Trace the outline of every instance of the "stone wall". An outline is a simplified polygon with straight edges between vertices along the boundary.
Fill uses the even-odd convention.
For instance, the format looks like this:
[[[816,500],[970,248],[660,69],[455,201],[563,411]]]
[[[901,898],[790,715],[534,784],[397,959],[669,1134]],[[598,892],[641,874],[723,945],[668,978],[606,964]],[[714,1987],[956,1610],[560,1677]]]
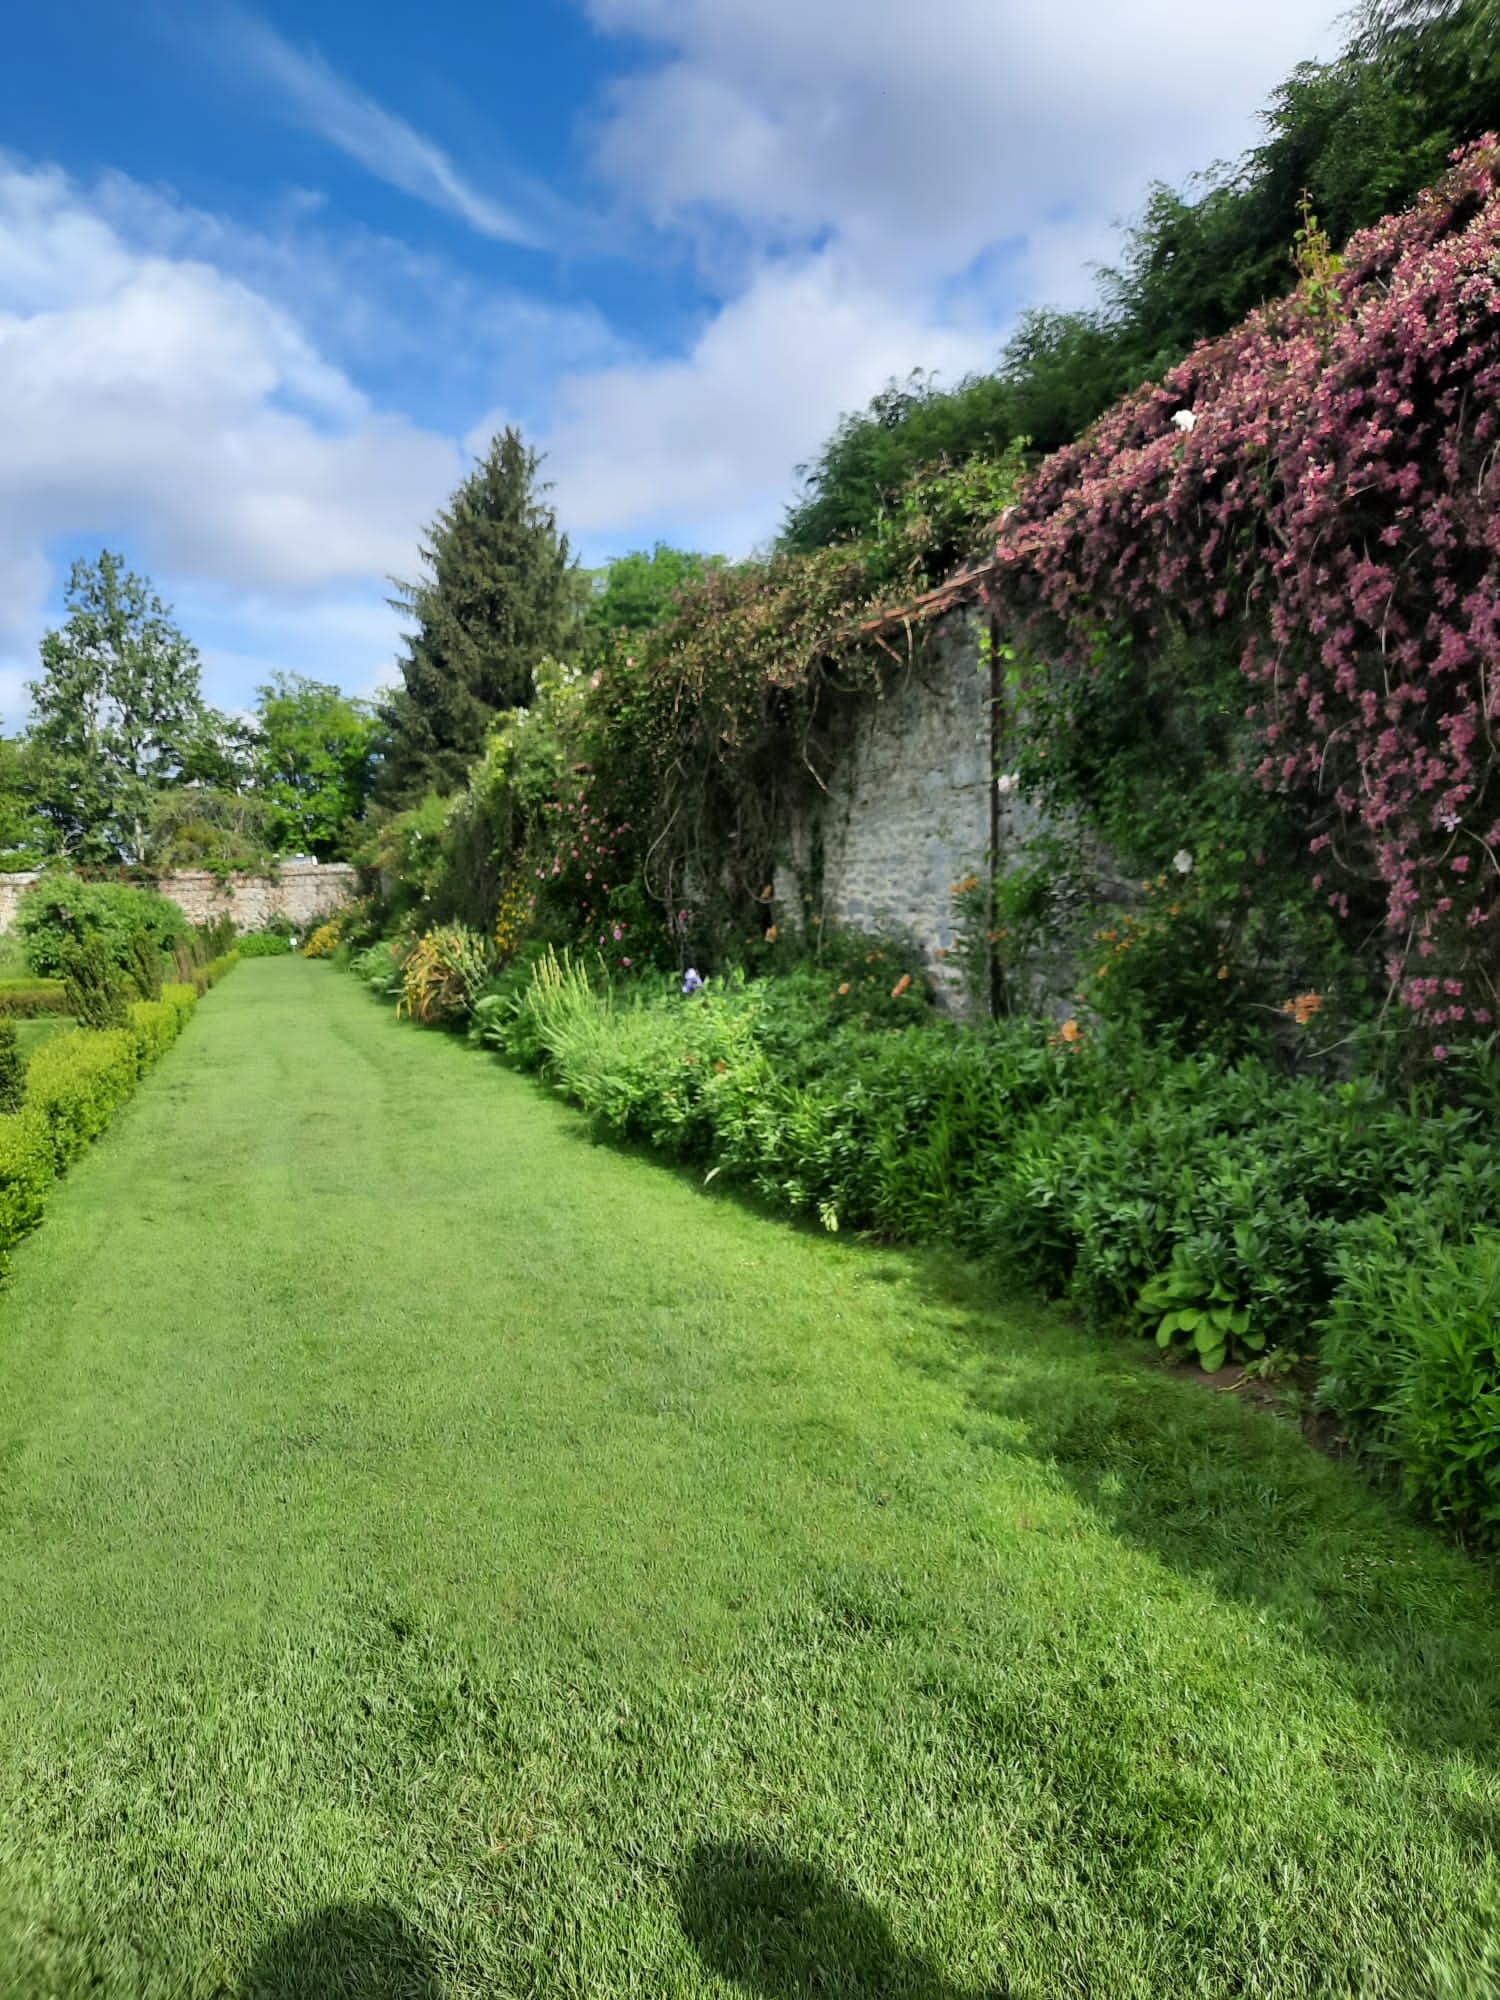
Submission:
[[[192,923],[212,922],[228,911],[240,933],[261,929],[274,917],[285,917],[299,927],[331,913],[354,895],[355,870],[347,864],[300,862],[284,862],[275,875],[237,874],[222,878],[208,871],[186,870],[163,875],[156,884],[161,893],[177,903]],[[0,934],[11,929],[22,893],[40,877],[34,873],[0,874]]]
[[[893,667],[879,700],[863,696],[847,704],[826,795],[806,799],[785,831],[786,859],[773,884],[778,921],[805,922],[810,915],[859,929],[886,929],[910,934],[921,944],[939,991],[956,999],[957,971],[947,958],[955,939],[953,884],[986,868],[991,839],[991,722],[988,672],[981,659],[978,621],[959,614],[935,629],[906,666]]]
[[[953,1012],[981,1003],[984,996],[964,995],[953,951],[958,929],[954,884],[995,867],[1002,876],[1025,862],[1027,843],[1045,827],[1044,817],[1003,776],[1007,715],[994,713],[981,612],[958,611],[930,630],[906,665],[892,667],[879,699],[850,699],[840,721],[826,793],[805,796],[783,832],[783,861],[774,882],[774,912],[779,922],[805,923],[810,916],[855,928],[904,932],[921,946],[939,1001]],[[1030,965],[1024,1004],[1065,1013],[1074,981],[1072,952],[1062,935]]]

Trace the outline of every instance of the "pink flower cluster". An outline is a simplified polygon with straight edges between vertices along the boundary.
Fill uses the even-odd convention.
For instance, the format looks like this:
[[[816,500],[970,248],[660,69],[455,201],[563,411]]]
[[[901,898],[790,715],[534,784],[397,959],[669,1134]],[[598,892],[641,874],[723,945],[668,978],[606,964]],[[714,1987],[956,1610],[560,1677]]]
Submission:
[[[1261,782],[1317,801],[1329,863],[1383,884],[1389,933],[1388,969],[1401,998],[1428,1027],[1486,1025],[1500,997],[1500,753],[1500,142],[1491,137],[1455,156],[1453,170],[1411,210],[1353,239],[1336,278],[1336,311],[1325,313],[1305,289],[1266,309],[1115,408],[1080,441],[1047,461],[1001,525],[994,599],[1039,656],[1084,673],[1101,624],[1149,643],[1172,623],[1199,630],[1223,627],[1254,693],[1249,713],[1262,741]]]
[[[618,874],[619,843],[630,828],[624,824],[611,824],[592,800],[591,772],[581,765],[573,770],[573,781],[559,797],[543,802],[542,811],[548,818],[545,827],[545,851],[540,853],[533,872],[551,898],[578,908],[585,928],[601,918],[607,903],[611,877]]]

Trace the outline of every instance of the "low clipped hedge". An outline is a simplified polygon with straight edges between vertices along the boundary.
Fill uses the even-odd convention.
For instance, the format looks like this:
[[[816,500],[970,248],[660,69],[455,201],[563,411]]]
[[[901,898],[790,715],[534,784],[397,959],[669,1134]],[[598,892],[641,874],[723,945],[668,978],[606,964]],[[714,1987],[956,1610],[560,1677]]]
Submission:
[[[201,997],[231,970],[239,961],[239,950],[233,950],[196,969],[193,974],[193,984],[196,994]]]
[[[68,1000],[65,984],[60,980],[27,978],[0,982],[0,1019],[28,1019],[47,1014],[67,1014]]]
[[[128,1027],[92,1032],[80,1030],[57,1032],[34,1052],[27,1069],[25,1099],[20,1112],[0,1116],[0,1275],[8,1271],[12,1247],[40,1221],[51,1185],[110,1122],[145,1073],[174,1042],[194,1010],[198,996],[233,966],[236,957],[232,953],[202,968],[194,983],[166,985],[160,1000],[133,1003]]]

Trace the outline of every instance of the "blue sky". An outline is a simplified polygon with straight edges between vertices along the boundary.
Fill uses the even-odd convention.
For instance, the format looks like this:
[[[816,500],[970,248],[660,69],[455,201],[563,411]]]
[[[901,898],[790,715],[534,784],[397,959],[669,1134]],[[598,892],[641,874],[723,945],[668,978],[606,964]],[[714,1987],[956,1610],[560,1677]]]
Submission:
[[[949,378],[989,363],[1023,305],[1078,303],[1152,178],[1174,181],[1252,141],[1257,108],[1294,62],[1330,52],[1339,37],[1320,0],[1075,0],[1067,10],[1016,0],[596,0],[371,7],[342,0],[239,6],[212,0],[18,0],[0,82],[0,719],[17,725],[41,629],[58,614],[69,561],[109,544],[151,575],[203,652],[211,698],[238,707],[273,669],[313,673],[365,694],[390,676],[399,637],[384,578],[414,574],[420,530],[495,427],[515,420],[545,452],[562,523],[590,564],[661,537],[738,556],[771,535],[804,461],[843,412],[919,365]]]

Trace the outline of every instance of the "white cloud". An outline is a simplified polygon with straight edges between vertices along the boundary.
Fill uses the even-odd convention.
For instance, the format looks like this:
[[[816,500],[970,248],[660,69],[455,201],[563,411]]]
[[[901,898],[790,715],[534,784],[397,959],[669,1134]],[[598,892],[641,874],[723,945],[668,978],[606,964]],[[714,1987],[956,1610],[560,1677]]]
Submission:
[[[62,538],[128,542],[202,639],[216,700],[229,703],[281,666],[369,689],[392,654],[397,626],[375,580],[412,570],[418,533],[464,469],[454,440],[373,402],[354,379],[367,363],[386,381],[418,365],[442,412],[502,404],[547,446],[560,517],[591,559],[663,535],[734,555],[771,533],[804,461],[843,413],[919,365],[952,378],[990,363],[1021,304],[1081,302],[1088,262],[1110,254],[1115,219],[1137,206],[1153,176],[1176,180],[1254,137],[1254,111],[1295,60],[1333,46],[1319,1],[1079,0],[1067,11],[1014,0],[934,0],[920,20],[897,0],[584,0],[598,26],[646,41],[657,53],[611,87],[589,132],[593,160],[625,211],[616,250],[646,217],[695,250],[704,293],[716,301],[675,353],[629,350],[596,308],[495,291],[431,253],[335,222],[316,193],[293,189],[259,228],[193,209],[117,174],[84,191],[57,171],[0,164],[0,705],[7,702],[41,623],[51,546]],[[496,240],[589,246],[589,229],[539,189],[502,202],[467,178],[439,146],[246,12],[209,31],[309,126],[384,180]],[[503,419],[496,413],[471,430],[475,451]]]
[[[106,172],[86,192],[95,260],[108,253],[111,237],[128,242],[136,254],[210,266],[279,308],[294,324],[316,326],[320,351],[354,373],[374,364],[386,375],[408,369],[444,392],[490,394],[496,377],[529,404],[550,387],[559,367],[605,365],[619,357],[623,345],[599,309],[586,299],[562,303],[487,282],[445,256],[361,225],[334,220],[321,196],[295,188],[275,198],[257,221],[234,219],[196,207],[116,172]]]
[[[1175,181],[1253,139],[1255,112],[1290,67],[1337,44],[1338,0],[1232,0],[1207,8],[1198,0],[1077,0],[1069,7],[1038,7],[1033,0],[940,0],[917,18],[902,0],[588,0],[600,28],[644,36],[663,50],[659,63],[615,83],[596,140],[601,167],[666,222],[715,209],[768,236],[837,234],[839,242],[901,281],[951,275],[991,243],[1031,236],[1059,216],[1108,221],[1135,207],[1152,177]]]
[[[936,326],[865,285],[836,254],[767,266],[737,300],[713,316],[687,354],[664,361],[639,360],[562,378],[546,447],[560,518],[592,554],[619,553],[626,543],[668,534],[717,552],[740,555],[773,528],[788,494],[792,467],[814,451],[842,409],[865,401],[891,377],[923,364],[951,377],[983,364],[992,352],[993,336],[972,326]],[[502,419],[497,412],[476,427],[468,442],[476,450]]]
[[[541,241],[535,225],[472,185],[437,144],[338,75],[315,50],[297,50],[254,14],[233,7],[224,16],[234,56],[273,83],[305,125],[394,188],[458,217],[487,238],[535,248]]]
[[[903,0],[585,0],[596,26],[655,44],[658,58],[612,84],[590,132],[597,166],[623,195],[693,244],[705,284],[723,284],[724,305],[681,355],[569,373],[560,384],[549,447],[562,515],[597,547],[668,533],[735,554],[771,532],[791,489],[793,465],[810,457],[840,416],[918,365],[953,377],[991,363],[1022,305],[1081,305],[1092,293],[1091,267],[1117,249],[1116,222],[1139,206],[1152,179],[1176,182],[1254,140],[1258,107],[1295,62],[1335,47],[1337,33],[1310,0],[1139,0],[1078,0],[1071,8],[1040,8],[1028,0],[936,0],[918,18]]]
[[[129,544],[171,593],[199,586],[225,603],[248,596],[304,607],[412,566],[418,531],[456,482],[462,464],[456,441],[379,410],[316,347],[289,313],[203,260],[169,257],[131,245],[62,175],[0,162],[0,549],[0,662],[10,674],[33,650],[48,586],[47,551],[57,539]],[[361,681],[377,670],[376,660],[361,663]]]
[[[0,657],[10,654],[21,655],[28,649],[38,630],[41,612],[51,584],[51,567],[40,550],[22,548],[0,552]]]

